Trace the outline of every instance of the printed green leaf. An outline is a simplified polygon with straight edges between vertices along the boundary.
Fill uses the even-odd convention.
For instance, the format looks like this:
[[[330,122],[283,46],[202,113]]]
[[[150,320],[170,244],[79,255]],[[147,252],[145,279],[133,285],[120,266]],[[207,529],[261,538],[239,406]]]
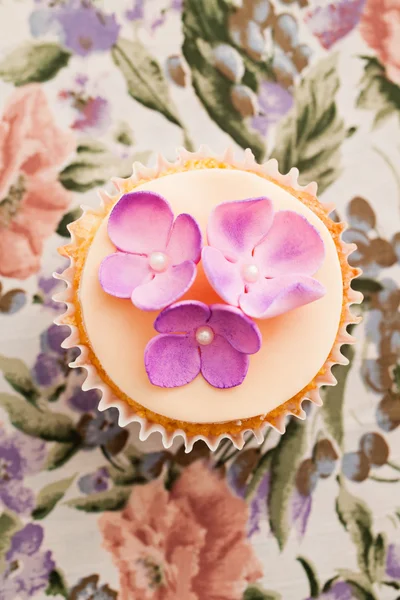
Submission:
[[[23,361],[17,358],[11,358],[1,355],[0,356],[0,371],[2,371],[4,378],[11,386],[16,391],[25,397],[30,402],[35,403],[39,394],[37,389],[33,382],[30,371]]]
[[[75,477],[75,474],[73,476],[50,484],[46,486],[40,491],[36,502],[36,506],[32,513],[33,519],[40,520],[47,516],[64,496]]]
[[[362,292],[363,294],[367,294],[376,293],[384,289],[382,285],[379,281],[368,278],[360,277],[353,280],[351,284],[352,289]]]
[[[318,598],[320,591],[320,585],[316,571],[314,565],[307,559],[298,555],[297,559],[304,569],[309,583],[310,591],[310,598]]]
[[[344,430],[343,421],[343,409],[345,398],[346,382],[351,368],[354,355],[354,348],[349,345],[344,345],[341,349],[342,354],[349,360],[349,365],[334,365],[332,371],[338,382],[336,386],[332,386],[326,387],[322,390],[321,395],[323,400],[322,413],[327,431],[336,441],[339,447],[343,449]]]
[[[336,180],[340,172],[341,145],[346,137],[346,130],[343,120],[338,114],[335,98],[339,85],[339,78],[337,70],[337,55],[332,55],[318,62],[305,76],[295,91],[293,108],[279,126],[276,134],[277,144],[270,156],[278,160],[280,171],[286,173],[293,167],[297,167],[300,172],[300,182],[305,184],[314,181],[318,183],[320,194]]]
[[[2,573],[4,568],[5,556],[10,546],[11,540],[15,532],[19,530],[22,526],[22,524],[18,517],[10,511],[6,510],[0,515],[0,573]]]
[[[250,585],[245,591],[243,596],[243,600],[281,600],[281,595],[276,592],[264,589],[257,585]]]
[[[212,48],[215,43],[225,41],[229,43],[227,36],[227,19],[228,13],[227,6],[216,0],[209,1],[199,0],[187,0],[182,19],[184,39],[182,50],[191,71],[193,88],[210,117],[221,129],[227,133],[243,148],[251,148],[257,160],[261,161],[265,153],[265,143],[263,139],[249,124],[234,107],[231,101],[231,92],[233,84],[212,65]]]
[[[372,521],[372,515],[368,506],[360,499],[350,494],[344,486],[343,482],[340,482],[340,488],[338,496],[336,500],[336,510],[340,521],[349,534],[352,541],[356,547],[358,563],[361,571],[370,579],[369,566],[369,553],[374,541],[371,531]]]
[[[106,511],[120,510],[124,507],[132,491],[132,486],[116,486],[107,491],[91,494],[81,497],[69,500],[66,504],[71,507],[87,512],[94,513]]]
[[[169,94],[169,89],[161,68],[156,59],[151,55],[143,44],[137,39],[132,41],[120,38],[113,48],[111,53],[113,61],[120,70],[125,78],[127,85],[129,94],[137,101],[145,106],[162,114],[171,122],[182,127],[178,112]]]
[[[36,437],[49,441],[71,442],[79,439],[73,421],[66,415],[45,410],[41,411],[26,402],[18,397],[3,393],[0,396],[0,406],[6,410],[13,426],[27,434]]]
[[[63,186],[69,190],[83,193],[91,189],[105,184],[112,176],[127,177],[132,174],[132,157],[123,159],[108,152],[100,152],[96,153],[90,150],[81,150],[72,163],[66,167],[59,175],[59,179]]]
[[[400,581],[398,582],[394,580],[391,581],[387,580],[382,582],[384,585],[392,588],[398,590],[400,590]],[[396,600],[398,600],[397,598]]]
[[[76,220],[81,216],[82,212],[80,208],[76,208],[71,211],[65,214],[60,221],[57,227],[56,232],[60,236],[69,238],[70,234],[67,227],[70,223]]]
[[[271,480],[268,499],[269,518],[271,530],[278,542],[280,549],[283,549],[286,543],[290,532],[289,511],[289,506],[291,494],[293,490],[297,469],[305,451],[307,442],[307,420],[303,422],[293,417],[289,423],[284,434],[275,448],[273,454],[271,464]]]
[[[270,450],[266,452],[258,463],[248,484],[246,489],[245,496],[246,500],[250,500],[255,493],[262,479],[271,466],[272,457],[274,449],[270,449]]]
[[[386,119],[395,114],[400,118],[400,87],[394,83],[387,79],[384,66],[374,57],[363,56],[365,63],[363,76],[360,83],[361,90],[357,100],[357,106],[360,108],[375,111],[374,128],[383,123]]]
[[[17,86],[23,85],[34,82],[44,82],[53,78],[61,68],[66,66],[70,58],[70,54],[55,43],[44,43],[38,44],[26,43],[13,51],[4,58],[0,63],[0,78]]]
[[[376,537],[373,544],[370,548],[368,559],[368,570],[370,574],[372,581],[377,582],[381,582],[385,574],[386,559],[387,551],[387,542],[385,534],[379,533]]]
[[[64,598],[68,598],[68,587],[65,581],[64,575],[62,573],[59,569],[55,569],[50,572],[48,585],[45,592],[47,596],[56,596],[60,595],[64,597]]]
[[[60,443],[56,442],[53,445],[47,455],[45,466],[46,470],[53,470],[58,468],[62,466],[66,463],[76,454],[80,447],[79,442],[65,443]]]

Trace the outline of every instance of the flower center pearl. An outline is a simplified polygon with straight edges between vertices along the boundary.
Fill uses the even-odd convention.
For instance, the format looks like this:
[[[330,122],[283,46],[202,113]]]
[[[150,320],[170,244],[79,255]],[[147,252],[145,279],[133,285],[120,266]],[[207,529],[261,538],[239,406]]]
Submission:
[[[259,277],[259,271],[258,267],[254,264],[248,264],[250,265],[245,265],[243,269],[243,277],[245,281],[249,283],[253,283],[257,281]]]
[[[149,263],[152,270],[159,273],[163,272],[167,269],[168,265],[168,259],[167,255],[162,252],[157,252],[150,253],[149,259]]]
[[[214,333],[212,329],[210,327],[206,326],[202,326],[197,329],[195,334],[196,340],[200,345],[207,345],[211,344],[214,338]]]

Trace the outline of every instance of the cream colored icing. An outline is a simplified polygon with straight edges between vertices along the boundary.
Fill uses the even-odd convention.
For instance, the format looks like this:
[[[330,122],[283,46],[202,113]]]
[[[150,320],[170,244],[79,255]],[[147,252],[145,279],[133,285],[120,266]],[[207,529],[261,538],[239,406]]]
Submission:
[[[128,396],[148,409],[173,419],[200,423],[238,420],[267,413],[295,395],[311,381],[325,362],[335,341],[340,319],[342,304],[342,276],[336,248],[329,231],[320,219],[296,198],[275,184],[255,174],[242,171],[215,169],[204,169],[173,174],[150,181],[136,188],[154,191],[164,196],[171,204],[176,216],[183,212],[190,212],[199,223],[205,240],[206,226],[210,211],[221,202],[263,196],[269,197],[273,202],[275,210],[290,209],[303,215],[319,230],[325,245],[325,261],[315,277],[326,287],[327,293],[323,298],[273,319],[257,321],[263,337],[262,349],[250,358],[249,371],[243,385],[226,390],[214,389],[200,375],[191,383],[180,388],[164,389],[151,385],[144,368],[144,350],[147,343],[156,333],[152,326],[157,313],[146,313],[133,306],[131,301],[114,298],[103,291],[98,280],[98,268],[103,258],[115,250],[107,235],[107,219],[102,223],[89,250],[81,279],[79,294],[85,327],[93,350],[110,378]],[[206,280],[200,262],[196,282],[182,299],[195,299],[208,303],[221,302]]]

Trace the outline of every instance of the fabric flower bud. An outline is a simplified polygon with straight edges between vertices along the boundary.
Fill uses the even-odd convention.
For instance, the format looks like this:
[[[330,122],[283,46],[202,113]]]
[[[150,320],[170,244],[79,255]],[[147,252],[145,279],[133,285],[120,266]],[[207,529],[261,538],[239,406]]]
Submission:
[[[266,41],[264,36],[258,23],[254,22],[256,21],[249,20],[244,31],[243,37],[243,47],[245,51],[249,56],[255,60],[260,60],[265,52]]]
[[[167,73],[171,80],[177,85],[181,87],[185,87],[187,82],[187,71],[180,55],[174,55],[167,58],[166,63],[166,67]]]
[[[276,52],[273,58],[272,67],[278,83],[287,88],[291,87],[297,74],[296,68],[291,60],[287,55],[282,52]]]
[[[383,466],[387,461],[389,457],[389,448],[387,442],[380,434],[374,432],[363,434],[360,440],[360,449],[366,456],[372,466],[377,467]]]
[[[214,59],[214,65],[216,69],[226,77],[226,78],[235,83],[241,81],[245,71],[245,67],[242,58],[237,50],[227,44],[221,44],[213,49]]]
[[[270,0],[252,0],[250,4],[250,18],[257,23],[260,27],[264,28],[268,26],[271,22],[274,16],[274,10]]]
[[[312,54],[312,50],[305,44],[301,44],[295,48],[292,56],[293,62],[297,70],[300,72],[308,65],[309,61]]]
[[[285,52],[289,52],[298,45],[298,26],[295,18],[290,14],[283,13],[277,17],[274,27],[273,33],[275,41]]]
[[[352,452],[344,454],[342,461],[342,471],[345,476],[352,481],[356,482],[360,482],[364,481],[368,477],[370,469],[370,465],[368,459],[363,452]]]
[[[242,85],[235,85],[231,91],[231,100],[234,107],[241,115],[243,117],[247,117],[256,115],[258,111],[258,100],[256,95],[249,87]]]

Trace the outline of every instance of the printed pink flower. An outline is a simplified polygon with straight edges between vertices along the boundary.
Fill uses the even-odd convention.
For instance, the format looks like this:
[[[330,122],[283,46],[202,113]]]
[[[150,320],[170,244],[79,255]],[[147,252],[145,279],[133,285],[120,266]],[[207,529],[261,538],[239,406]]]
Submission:
[[[154,327],[160,334],[150,341],[145,350],[145,365],[148,376],[153,385],[170,388],[182,386],[190,382],[201,372],[206,381],[216,388],[230,388],[240,385],[246,376],[249,365],[248,354],[257,353],[261,346],[261,335],[255,323],[243,314],[241,310],[230,306],[216,304],[209,307],[201,302],[193,301],[183,301],[164,310],[155,320]]]
[[[391,80],[400,86],[400,46],[399,42],[400,32],[400,0],[367,0],[360,24],[360,32],[367,44],[376,51],[378,57],[385,67],[387,76]]]
[[[58,169],[75,146],[74,136],[58,127],[48,104],[44,91],[40,85],[33,84],[25,86],[12,93],[5,107],[3,115],[0,119],[0,275],[24,279],[39,270],[44,241],[54,232],[62,216],[72,200],[72,195],[58,182]]]
[[[117,248],[117,252],[106,257],[100,265],[99,277],[102,288],[108,293],[119,298],[130,298],[133,304],[143,310],[159,310],[172,303],[182,296],[191,286],[196,276],[196,263],[200,260],[201,248],[201,233],[196,221],[189,214],[181,214],[175,219],[169,203],[160,195],[146,191],[124,194],[111,211],[108,223],[108,234],[111,241]]]
[[[306,15],[305,20],[311,31],[318,39],[320,43],[325,49],[329,49],[338,41],[350,33],[357,25],[361,16],[365,2],[365,0],[335,0],[331,3],[324,0],[321,6],[316,6]]]
[[[229,490],[225,481],[201,462],[195,462],[185,469],[170,491],[166,490],[161,479],[134,488],[126,507],[121,511],[103,513],[99,520],[99,526],[103,536],[105,547],[112,555],[120,574],[120,600],[242,600],[246,587],[262,576],[261,566],[246,538],[246,528],[248,509],[244,500],[233,495]]]
[[[321,267],[324,257],[324,244],[317,230],[302,216],[294,211],[284,210],[274,213],[272,202],[266,197],[222,203],[215,208],[209,219],[207,232],[209,246],[204,247],[202,253],[203,266],[209,282],[218,294],[229,304],[240,307],[246,315],[257,318],[270,318],[321,298],[325,292],[324,287],[315,279],[311,277]]]

